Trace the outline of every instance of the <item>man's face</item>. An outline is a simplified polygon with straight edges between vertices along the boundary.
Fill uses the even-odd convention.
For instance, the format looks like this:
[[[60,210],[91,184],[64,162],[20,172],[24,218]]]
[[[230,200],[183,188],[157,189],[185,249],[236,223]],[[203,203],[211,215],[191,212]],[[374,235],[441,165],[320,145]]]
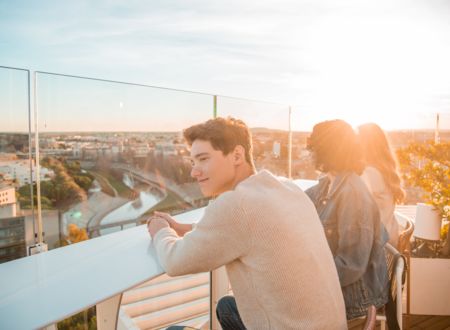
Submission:
[[[191,172],[191,176],[196,179],[200,186],[202,192],[204,196],[209,197],[216,196],[226,191],[233,189],[236,177],[235,158],[232,151],[228,155],[224,155],[222,151],[214,149],[209,141],[199,140],[195,140],[191,147],[192,168]]]

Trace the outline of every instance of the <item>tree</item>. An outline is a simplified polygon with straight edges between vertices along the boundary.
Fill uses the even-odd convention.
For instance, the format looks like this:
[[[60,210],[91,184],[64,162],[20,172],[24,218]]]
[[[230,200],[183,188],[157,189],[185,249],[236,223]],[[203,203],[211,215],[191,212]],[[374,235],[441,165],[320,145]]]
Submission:
[[[86,240],[90,239],[89,238],[85,229],[84,228],[80,228],[75,224],[69,224],[68,227],[68,234],[66,238],[67,242],[68,241],[72,244],[80,242]]]
[[[42,165],[53,170],[55,174],[53,180],[41,182],[41,193],[49,198],[56,206],[60,207],[77,201],[81,201],[87,199],[86,191],[81,188],[75,181],[73,177],[69,173],[65,166],[66,162],[62,159],[56,159],[52,157],[47,157],[42,160]],[[70,168],[74,171],[80,172],[81,168],[74,161]],[[87,185],[87,181],[82,183]]]
[[[423,197],[426,203],[433,205],[440,213],[443,219],[450,220],[450,142],[445,142],[438,144],[430,141],[425,143],[419,143],[415,142],[410,144],[406,147],[398,150],[397,154],[401,170],[403,173],[403,177],[407,185],[420,188],[423,193]]]
[[[92,184],[93,180],[89,177],[85,175],[74,175],[73,178],[76,184],[82,188],[83,190],[88,191]]]

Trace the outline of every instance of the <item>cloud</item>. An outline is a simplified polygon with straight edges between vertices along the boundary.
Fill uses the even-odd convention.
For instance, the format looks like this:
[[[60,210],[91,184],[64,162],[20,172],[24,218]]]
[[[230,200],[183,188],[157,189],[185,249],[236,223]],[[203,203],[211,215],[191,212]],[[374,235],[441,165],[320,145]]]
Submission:
[[[448,21],[450,6],[448,2],[368,0],[326,1],[203,1],[88,1],[65,2],[49,1],[31,3],[19,0],[14,2],[0,2],[0,10],[6,14],[0,23],[0,63],[36,69],[185,89],[300,105],[309,112],[325,112],[340,108],[355,112],[376,107],[407,113],[408,109],[423,112],[445,109],[444,101],[435,101],[450,90],[450,25]]]

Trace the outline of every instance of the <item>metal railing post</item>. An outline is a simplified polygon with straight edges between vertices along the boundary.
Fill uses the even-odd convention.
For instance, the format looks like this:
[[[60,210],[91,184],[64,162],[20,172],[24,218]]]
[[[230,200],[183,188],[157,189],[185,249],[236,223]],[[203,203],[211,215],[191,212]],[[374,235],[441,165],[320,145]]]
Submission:
[[[97,329],[100,330],[108,330],[117,328],[118,318],[120,305],[122,297],[122,293],[114,296],[96,305],[96,309]]]
[[[219,322],[218,322],[216,314],[216,310],[217,304],[220,298],[227,294],[229,290],[229,283],[227,274],[224,266],[210,272],[210,329],[217,330],[222,329]]]
[[[36,72],[34,72],[33,75],[34,104],[34,109],[35,131],[35,170],[36,189],[37,203],[37,237],[38,241],[37,244],[39,245],[43,243],[43,234],[42,236],[43,228],[42,220],[41,203],[40,178],[40,162],[39,143],[38,120],[38,107],[37,100],[38,96],[37,89],[37,79]]]

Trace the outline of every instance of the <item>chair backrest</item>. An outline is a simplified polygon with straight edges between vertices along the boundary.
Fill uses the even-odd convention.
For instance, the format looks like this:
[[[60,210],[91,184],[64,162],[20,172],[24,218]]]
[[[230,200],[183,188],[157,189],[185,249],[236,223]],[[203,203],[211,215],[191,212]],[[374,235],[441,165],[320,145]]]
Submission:
[[[414,231],[414,224],[410,218],[406,218],[406,224],[405,228],[399,235],[397,249],[400,253],[404,254],[410,252],[410,240]]]
[[[363,328],[363,330],[371,330],[375,329],[376,323],[376,308],[374,305],[370,305],[367,310],[367,313],[365,318],[365,322]]]
[[[402,290],[404,266],[405,265],[404,258],[393,246],[388,243],[385,246],[386,258],[387,262],[389,279],[390,287],[390,294],[394,301],[396,301],[396,317],[401,330],[402,324]]]

